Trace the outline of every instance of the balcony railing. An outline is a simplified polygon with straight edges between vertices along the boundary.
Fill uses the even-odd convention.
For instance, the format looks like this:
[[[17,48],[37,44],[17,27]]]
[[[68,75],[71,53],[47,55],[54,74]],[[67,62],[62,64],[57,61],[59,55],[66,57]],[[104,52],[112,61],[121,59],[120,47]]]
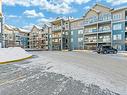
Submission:
[[[97,43],[97,39],[92,39],[94,40],[85,40],[85,43]]]
[[[111,39],[98,39],[98,42],[101,43],[107,43],[111,42]]]
[[[111,32],[111,30],[99,30],[100,33],[109,32]]]
[[[62,27],[60,26],[58,27],[54,27],[53,26],[52,31],[56,31],[61,30]]]

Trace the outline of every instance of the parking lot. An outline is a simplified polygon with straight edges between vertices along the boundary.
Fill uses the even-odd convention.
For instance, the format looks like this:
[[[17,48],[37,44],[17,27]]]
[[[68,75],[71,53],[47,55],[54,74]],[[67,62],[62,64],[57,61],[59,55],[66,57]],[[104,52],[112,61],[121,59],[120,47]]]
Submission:
[[[99,54],[91,52],[66,52],[52,51],[54,52],[48,51],[37,51],[35,52],[29,52],[34,55],[33,58],[19,62],[7,64],[1,64],[0,67],[0,95],[120,95],[127,95],[127,57],[117,54],[106,54],[108,55]]]

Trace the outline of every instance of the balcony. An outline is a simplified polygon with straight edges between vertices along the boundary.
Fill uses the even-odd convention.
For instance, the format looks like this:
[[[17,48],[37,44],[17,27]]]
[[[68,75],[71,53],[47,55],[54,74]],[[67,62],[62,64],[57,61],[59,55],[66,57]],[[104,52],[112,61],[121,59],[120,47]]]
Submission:
[[[52,29],[52,31],[59,31],[63,28],[61,26],[57,27],[54,26]]]
[[[85,25],[83,26],[88,26],[97,25],[97,21],[94,22],[88,23],[83,24]]]
[[[97,32],[85,32],[84,35],[93,35],[97,34]]]
[[[98,34],[99,33],[111,33],[111,30],[99,30]]]
[[[111,43],[111,39],[110,38],[108,39],[98,39],[98,43]]]
[[[85,42],[85,44],[92,44],[97,43],[97,39],[86,39]]]

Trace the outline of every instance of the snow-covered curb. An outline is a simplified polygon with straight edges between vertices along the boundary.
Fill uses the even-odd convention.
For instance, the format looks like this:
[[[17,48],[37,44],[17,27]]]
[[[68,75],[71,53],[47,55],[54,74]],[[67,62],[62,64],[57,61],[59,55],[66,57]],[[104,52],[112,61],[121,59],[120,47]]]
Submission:
[[[74,50],[72,51],[79,52],[89,52],[87,53],[91,52],[94,52],[94,50]]]
[[[120,55],[127,57],[127,53],[117,53]]]
[[[0,64],[5,63],[18,61],[26,59],[32,57],[32,54],[30,54],[23,49],[19,47],[11,47],[9,48],[0,48]]]

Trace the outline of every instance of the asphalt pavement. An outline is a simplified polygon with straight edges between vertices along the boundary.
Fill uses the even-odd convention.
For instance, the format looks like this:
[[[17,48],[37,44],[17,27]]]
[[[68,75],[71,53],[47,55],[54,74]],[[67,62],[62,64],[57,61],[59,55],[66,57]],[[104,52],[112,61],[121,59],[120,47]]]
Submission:
[[[54,52],[48,51],[36,51],[34,52],[29,52],[34,55],[33,58],[19,62],[6,64],[1,64],[0,67],[0,95],[127,95],[127,57],[121,56],[122,55],[107,54],[109,55],[98,54],[90,52],[66,52],[52,51]]]

